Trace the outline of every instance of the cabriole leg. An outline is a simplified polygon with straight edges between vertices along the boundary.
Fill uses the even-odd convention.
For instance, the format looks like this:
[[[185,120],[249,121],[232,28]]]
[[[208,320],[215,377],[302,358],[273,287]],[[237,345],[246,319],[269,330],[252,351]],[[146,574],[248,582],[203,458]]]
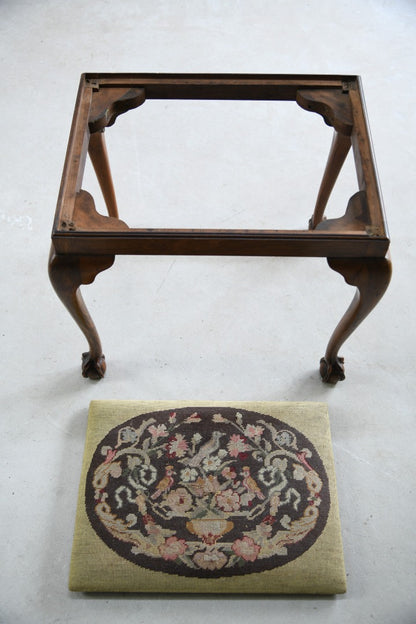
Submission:
[[[89,344],[89,351],[82,354],[82,375],[91,379],[99,379],[104,376],[106,368],[105,357],[102,352],[100,339],[93,321],[86,307],[79,289],[80,285],[92,283],[98,273],[112,266],[115,256],[70,256],[57,254],[52,243],[49,261],[49,276],[52,284],[57,294],[84,334]]]
[[[340,380],[345,379],[343,358],[338,356],[338,351],[346,340],[377,304],[385,293],[391,278],[391,263],[389,258],[328,258],[328,264],[334,270],[340,273],[348,284],[356,286],[357,291],[350,306],[333,333],[327,347],[325,357],[321,359],[320,366],[321,377],[324,382],[335,384]]]

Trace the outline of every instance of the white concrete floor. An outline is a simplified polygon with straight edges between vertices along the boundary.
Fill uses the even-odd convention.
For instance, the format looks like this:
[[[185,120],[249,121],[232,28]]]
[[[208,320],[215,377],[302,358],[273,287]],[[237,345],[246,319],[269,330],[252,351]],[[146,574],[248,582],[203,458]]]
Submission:
[[[2,300],[1,539],[0,621],[4,623],[111,622],[307,622],[366,622],[410,624],[416,622],[415,543],[415,329],[414,320],[415,220],[415,75],[416,5],[414,0],[339,0],[122,1],[2,0],[0,7],[2,94],[0,170],[2,174],[1,231]],[[107,378],[97,383],[81,378],[79,364],[86,341],[49,286],[46,270],[50,233],[79,75],[85,71],[148,71],[281,73],[350,73],[362,76],[392,242],[394,278],[384,299],[343,348],[348,379],[333,388],[321,384],[316,368],[330,334],[354,292],[322,259],[178,258],[120,258],[84,292],[101,335],[108,364]],[[327,401],[330,409],[348,582],[348,594],[338,598],[76,595],[66,590],[78,483],[89,400],[107,398],[134,399],[302,400]],[[319,116],[300,111],[295,104],[196,104],[179,105],[153,101],[119,119],[107,135],[122,216],[132,225],[179,225],[209,227],[305,227],[309,216],[332,135]],[[340,180],[329,209],[335,217],[343,213],[346,199],[357,189],[350,163]],[[85,186],[103,204],[88,167]]]

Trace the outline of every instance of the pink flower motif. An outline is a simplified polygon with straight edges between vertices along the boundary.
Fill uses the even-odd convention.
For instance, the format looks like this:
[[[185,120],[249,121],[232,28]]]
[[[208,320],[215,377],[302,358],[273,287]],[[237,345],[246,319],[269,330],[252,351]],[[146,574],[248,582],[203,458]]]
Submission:
[[[148,430],[152,436],[153,439],[156,440],[160,437],[166,437],[169,435],[167,431],[166,432],[166,428],[165,424],[160,424],[156,426],[152,425],[148,428]]]
[[[245,438],[244,438],[238,434],[233,434],[230,439],[227,446],[229,452],[232,457],[238,457],[241,453],[245,453],[249,448],[246,443]]]
[[[172,413],[169,417],[169,423],[173,424],[174,423],[176,422],[176,412],[172,412]]]
[[[164,560],[172,560],[172,561],[176,559],[185,552],[187,548],[187,544],[185,540],[179,539],[175,536],[171,536],[165,540],[164,544],[159,547],[159,551],[162,556]]]
[[[256,544],[252,538],[245,535],[242,539],[238,539],[233,543],[232,548],[236,555],[240,557],[246,561],[256,561],[257,557],[260,550],[260,546]]]
[[[193,500],[191,495],[185,488],[181,487],[171,491],[168,495],[166,499],[166,504],[176,513],[180,515],[185,513],[192,507]]]
[[[222,492],[219,492],[216,496],[216,501],[219,508],[226,512],[238,511],[240,508],[240,498],[239,494],[231,489],[227,489]]]
[[[184,420],[185,423],[196,423],[201,421],[201,418],[196,411]]]
[[[188,449],[188,444],[183,435],[178,432],[176,435],[170,438],[167,446],[168,450],[168,456],[173,458],[177,457],[179,458],[183,457]]]
[[[248,424],[245,429],[245,433],[249,438],[253,438],[258,437],[262,435],[264,431],[264,427],[260,426],[256,426],[251,424]]]

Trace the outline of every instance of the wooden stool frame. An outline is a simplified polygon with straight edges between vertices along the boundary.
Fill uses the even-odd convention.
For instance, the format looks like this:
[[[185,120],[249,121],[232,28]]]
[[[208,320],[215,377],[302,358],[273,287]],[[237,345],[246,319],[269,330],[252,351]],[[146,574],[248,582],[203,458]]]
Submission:
[[[89,349],[82,357],[82,375],[96,380],[104,376],[106,366],[99,336],[80,293],[80,285],[92,283],[99,272],[111,267],[117,254],[212,255],[326,257],[330,267],[341,274],[347,283],[357,287],[356,296],[333,333],[320,364],[322,381],[334,383],[345,378],[343,358],[338,355],[340,347],[383,296],[391,278],[391,264],[388,256],[389,240],[366,115],[361,82],[359,76],[289,75],[136,74],[82,74],[77,97],[53,228],[49,272],[54,289],[77,323],[88,341]],[[104,129],[114,124],[119,115],[142,104],[149,99],[234,100],[267,100],[294,101],[305,110],[318,113],[333,130],[333,140],[313,214],[306,230],[170,229],[131,228],[119,218],[105,141]],[[325,219],[323,211],[351,146],[353,151],[359,190],[348,200],[345,215],[336,219]],[[87,154],[89,154],[107,206],[108,217],[96,212],[93,196],[81,188]]]

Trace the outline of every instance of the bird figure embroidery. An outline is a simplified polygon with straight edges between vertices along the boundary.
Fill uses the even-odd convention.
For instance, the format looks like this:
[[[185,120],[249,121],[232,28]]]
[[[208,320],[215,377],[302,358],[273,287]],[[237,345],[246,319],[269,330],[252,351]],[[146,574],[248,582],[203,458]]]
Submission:
[[[194,457],[193,457],[187,462],[188,466],[195,467],[199,466],[203,460],[211,454],[218,450],[220,442],[220,439],[225,433],[215,430],[212,435],[211,439],[202,446]]]
[[[164,493],[169,491],[172,486],[174,482],[173,474],[175,473],[173,466],[169,465],[165,467],[165,475],[159,482],[154,493],[151,496],[152,500],[155,500]]]
[[[262,493],[260,488],[250,473],[250,469],[248,466],[244,466],[242,470],[242,474],[243,478],[242,483],[245,488],[249,494],[253,495],[253,497],[257,496],[260,500],[264,500],[265,498],[264,494]]]

